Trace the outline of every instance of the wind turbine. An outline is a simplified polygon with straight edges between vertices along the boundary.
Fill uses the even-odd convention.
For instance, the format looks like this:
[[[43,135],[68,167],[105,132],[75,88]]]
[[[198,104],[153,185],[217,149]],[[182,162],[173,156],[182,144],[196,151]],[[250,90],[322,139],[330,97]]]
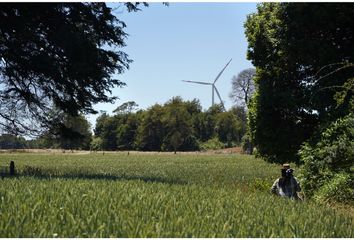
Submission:
[[[212,107],[214,104],[214,91],[216,92],[219,98],[223,108],[225,111],[225,107],[218,90],[217,89],[215,85],[216,82],[219,78],[226,68],[230,63],[232,60],[231,58],[230,60],[221,71],[217,76],[213,82],[203,82],[195,81],[181,80],[185,82],[200,84],[205,85],[211,85],[212,87]]]

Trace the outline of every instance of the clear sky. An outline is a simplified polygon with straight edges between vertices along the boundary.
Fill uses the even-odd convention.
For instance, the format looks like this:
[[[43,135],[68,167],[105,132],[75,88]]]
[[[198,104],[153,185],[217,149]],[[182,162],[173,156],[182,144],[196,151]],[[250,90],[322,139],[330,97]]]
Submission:
[[[247,15],[256,11],[256,3],[187,3],[178,3],[170,3],[168,7],[160,3],[150,3],[149,7],[141,7],[142,11],[129,13],[121,7],[115,10],[117,17],[125,22],[127,26],[124,30],[130,35],[126,40],[127,46],[122,49],[134,61],[125,73],[116,77],[126,83],[126,87],[113,89],[112,94],[120,98],[113,104],[96,104],[94,109],[106,111],[109,115],[118,106],[127,101],[135,101],[141,109],[145,109],[157,103],[162,104],[175,96],[180,96],[185,100],[199,99],[204,110],[211,106],[211,86],[193,84],[180,81],[189,80],[212,82],[217,75],[231,58],[233,59],[219,79],[216,84],[227,110],[233,105],[229,95],[231,88],[231,78],[244,69],[252,67],[251,63],[246,58],[247,44],[243,26]],[[87,116],[93,127],[98,114]],[[113,3],[108,6],[118,7],[120,3]],[[215,95],[215,102],[218,103],[218,99]]]

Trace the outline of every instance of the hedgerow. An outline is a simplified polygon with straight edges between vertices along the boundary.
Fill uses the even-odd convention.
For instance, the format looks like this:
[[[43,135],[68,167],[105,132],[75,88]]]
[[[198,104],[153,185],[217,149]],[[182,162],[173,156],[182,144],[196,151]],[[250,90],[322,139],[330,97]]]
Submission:
[[[354,194],[353,190],[354,182],[353,178],[354,168],[354,114],[350,114],[345,117],[334,122],[322,132],[319,141],[314,143],[309,141],[304,144],[299,152],[304,165],[302,169],[303,187],[308,197],[323,201],[354,202]]]

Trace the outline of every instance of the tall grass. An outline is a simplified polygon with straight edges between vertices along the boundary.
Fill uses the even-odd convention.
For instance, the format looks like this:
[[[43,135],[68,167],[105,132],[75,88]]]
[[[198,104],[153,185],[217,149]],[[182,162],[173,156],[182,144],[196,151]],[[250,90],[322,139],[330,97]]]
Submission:
[[[0,158],[0,166],[6,166],[10,160],[15,161],[19,177],[3,177],[0,181],[0,237],[353,237],[353,220],[348,216],[340,214],[330,209],[310,203],[301,203],[275,197],[268,193],[267,183],[277,177],[278,167],[247,156],[234,155],[163,155],[107,154],[103,155],[93,154],[84,155],[2,154]]]
[[[243,155],[220,154],[216,155],[190,154],[191,155],[157,154],[134,154],[119,153],[115,154],[7,154],[0,155],[0,168],[7,166],[12,159],[16,165],[18,173],[24,175],[40,175],[48,177],[60,176],[64,177],[83,178],[100,178],[121,179],[139,179],[147,181],[157,181],[171,183],[192,183],[206,185],[214,185],[225,186],[243,183],[248,183],[255,179],[275,179],[278,175],[278,169],[276,165],[268,164],[251,156]]]

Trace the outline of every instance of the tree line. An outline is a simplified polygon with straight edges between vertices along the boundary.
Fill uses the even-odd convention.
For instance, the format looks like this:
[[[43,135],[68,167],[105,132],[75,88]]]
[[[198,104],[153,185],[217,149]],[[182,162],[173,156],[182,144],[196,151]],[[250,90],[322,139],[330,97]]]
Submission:
[[[103,112],[97,119],[94,128],[94,135],[91,134],[90,125],[83,116],[73,117],[65,115],[63,122],[66,128],[58,128],[54,126],[40,136],[31,140],[27,140],[7,134],[0,136],[0,148],[52,148],[71,149],[96,150],[108,150],[112,151],[121,150],[164,151],[195,151],[212,148],[216,149],[226,147],[231,147],[240,145],[246,130],[247,119],[244,107],[233,107],[228,111],[224,111],[222,106],[216,104],[203,112],[199,100],[185,101],[180,97],[174,97],[162,105],[156,104],[145,110],[139,110],[135,108],[139,105],[132,101],[122,104],[114,110],[112,115]],[[66,132],[61,129],[71,129],[71,131]]]
[[[101,149],[106,150],[131,150],[154,151],[191,151],[200,150],[206,147],[213,142],[222,146],[229,147],[239,145],[246,130],[246,114],[243,107],[233,107],[228,111],[224,112],[221,105],[214,105],[205,111],[202,110],[199,100],[185,101],[180,97],[174,97],[162,105],[156,104],[144,110],[133,111],[127,108],[124,104],[117,108],[113,116],[104,113],[98,117],[94,131],[94,136],[92,148],[97,150]]]

